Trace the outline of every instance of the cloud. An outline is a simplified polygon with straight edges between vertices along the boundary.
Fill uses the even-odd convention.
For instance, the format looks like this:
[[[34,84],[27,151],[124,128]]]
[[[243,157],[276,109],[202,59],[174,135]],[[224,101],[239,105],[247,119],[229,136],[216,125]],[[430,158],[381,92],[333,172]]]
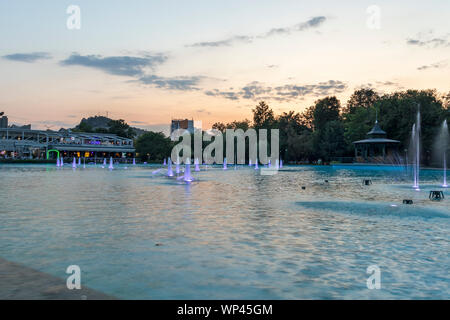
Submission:
[[[327,18],[323,16],[316,16],[304,22],[295,25],[290,27],[280,28],[274,28],[262,34],[254,36],[248,35],[237,35],[218,41],[213,41],[199,42],[192,44],[186,46],[191,47],[217,47],[230,46],[235,43],[250,43],[257,39],[263,39],[268,38],[273,36],[289,34],[296,32],[307,31],[305,30],[316,28],[320,26],[325,22]]]
[[[438,62],[428,65],[424,65],[417,68],[417,70],[421,71],[429,69],[438,69],[445,68],[447,65],[447,61],[445,60],[443,61]]]
[[[450,46],[450,42],[449,35],[439,37],[435,37],[433,36],[433,32],[430,32],[425,34],[421,33],[419,34],[414,38],[408,38],[406,41],[407,44],[413,46],[424,47],[429,48],[448,47]]]
[[[153,85],[158,88],[173,90],[189,91],[196,90],[201,90],[197,86],[203,77],[199,76],[190,76],[168,77],[163,77],[155,75],[146,75],[139,78],[137,81],[142,84],[147,85]]]
[[[373,83],[368,83],[361,85],[355,87],[355,90],[364,89],[373,89],[377,91],[379,93],[383,93],[387,90],[393,90],[391,89],[397,90],[401,90],[405,88],[397,82],[389,81],[376,81]]]
[[[75,53],[61,62],[61,65],[68,66],[82,66],[101,70],[109,74],[124,76],[137,76],[144,75],[146,69],[153,69],[154,67],[163,63],[167,60],[166,56],[160,54],[152,55],[148,54],[142,57],[126,56],[119,56],[103,57],[99,55],[80,55]]]
[[[226,99],[233,100],[247,99],[248,100],[274,100],[282,102],[285,102],[297,99],[303,100],[305,96],[312,96],[316,97],[333,94],[340,93],[347,89],[347,84],[341,81],[333,80],[329,80],[329,81],[306,85],[288,84],[281,86],[274,87],[268,86],[256,81],[250,83],[240,89],[223,91],[216,89],[203,92],[209,96],[221,97]]]
[[[159,54],[154,55],[146,54],[138,57],[134,56],[115,56],[105,57],[98,55],[80,55],[75,53],[59,63],[64,66],[81,66],[100,70],[108,74],[135,78],[129,81],[146,85],[151,85],[157,88],[172,90],[188,91],[193,90],[198,90],[197,85],[203,77],[199,76],[188,76],[166,77],[157,75],[152,73],[156,66],[163,64],[167,60],[167,56]],[[114,99],[124,98],[115,95]]]
[[[32,53],[18,53],[6,55],[2,56],[2,58],[14,61],[18,61],[22,62],[33,63],[40,60],[44,60],[51,59],[52,57],[49,53],[45,52],[34,52]]]

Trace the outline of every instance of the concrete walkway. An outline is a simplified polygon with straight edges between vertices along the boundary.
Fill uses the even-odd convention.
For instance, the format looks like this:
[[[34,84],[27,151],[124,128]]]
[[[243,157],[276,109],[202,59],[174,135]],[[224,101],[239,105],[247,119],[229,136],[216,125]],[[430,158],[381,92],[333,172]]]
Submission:
[[[0,258],[0,300],[110,300],[115,298],[94,290],[82,286],[81,290],[69,290],[66,286],[66,279],[61,279],[15,263]]]

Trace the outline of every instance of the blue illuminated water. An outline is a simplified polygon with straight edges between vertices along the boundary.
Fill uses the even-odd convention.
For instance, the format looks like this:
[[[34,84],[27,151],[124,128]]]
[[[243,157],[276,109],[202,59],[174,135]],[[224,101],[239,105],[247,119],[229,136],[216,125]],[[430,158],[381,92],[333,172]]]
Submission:
[[[259,171],[247,166],[225,171],[220,166],[193,173],[195,181],[187,185],[182,179],[170,178],[161,166],[133,166],[126,170],[118,164],[113,171],[91,166],[74,170],[68,166],[62,170],[49,165],[0,165],[0,257],[64,278],[67,266],[74,264],[81,266],[82,284],[120,298],[157,299],[295,299],[309,298],[330,299],[393,299],[430,298],[449,299],[450,233],[450,192],[445,190],[446,200],[439,202],[428,201],[428,192],[432,189],[442,190],[442,172],[421,170],[421,192],[411,189],[412,181],[402,168],[344,166],[338,167],[286,166],[275,175],[260,175]],[[366,284],[368,265],[378,265],[381,270],[381,290],[368,290]],[[372,186],[363,186],[362,181],[365,177],[373,180]],[[414,199],[414,205],[402,205],[402,199]]]

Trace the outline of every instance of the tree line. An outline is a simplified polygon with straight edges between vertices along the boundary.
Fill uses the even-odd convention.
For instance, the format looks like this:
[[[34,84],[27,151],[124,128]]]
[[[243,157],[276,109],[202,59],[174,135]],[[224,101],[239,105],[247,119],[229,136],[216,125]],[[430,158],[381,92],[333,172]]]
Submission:
[[[438,94],[436,90],[409,90],[380,94],[372,89],[357,89],[350,97],[344,107],[336,96],[329,96],[316,100],[313,105],[302,112],[298,112],[294,110],[277,115],[267,103],[262,101],[252,109],[253,119],[236,120],[228,123],[219,122],[213,123],[213,129],[224,132],[228,129],[241,129],[245,131],[250,128],[259,129],[279,129],[280,141],[280,157],[285,161],[300,162],[298,161],[311,162],[321,159],[325,162],[341,157],[354,157],[353,141],[364,139],[373,126],[378,114],[378,121],[382,129],[387,132],[387,138],[400,141],[400,152],[406,151],[409,144],[412,126],[416,119],[417,111],[420,105],[422,121],[422,155],[425,160],[425,164],[430,164],[433,142],[444,119],[450,122],[450,93],[442,95]],[[169,156],[172,148],[177,142],[173,142],[162,133],[149,132],[136,139],[136,150],[143,160],[161,160]]]

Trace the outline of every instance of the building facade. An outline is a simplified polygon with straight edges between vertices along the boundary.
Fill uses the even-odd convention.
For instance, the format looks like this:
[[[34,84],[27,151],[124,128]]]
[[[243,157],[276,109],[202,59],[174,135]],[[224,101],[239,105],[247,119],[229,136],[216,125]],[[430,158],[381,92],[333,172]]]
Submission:
[[[0,158],[39,159],[54,159],[58,156],[66,158],[86,158],[86,161],[96,161],[105,158],[127,159],[135,156],[135,149],[132,139],[123,138],[113,134],[88,133],[84,133],[65,131],[49,131],[33,130],[21,128],[13,128],[0,128]]]

